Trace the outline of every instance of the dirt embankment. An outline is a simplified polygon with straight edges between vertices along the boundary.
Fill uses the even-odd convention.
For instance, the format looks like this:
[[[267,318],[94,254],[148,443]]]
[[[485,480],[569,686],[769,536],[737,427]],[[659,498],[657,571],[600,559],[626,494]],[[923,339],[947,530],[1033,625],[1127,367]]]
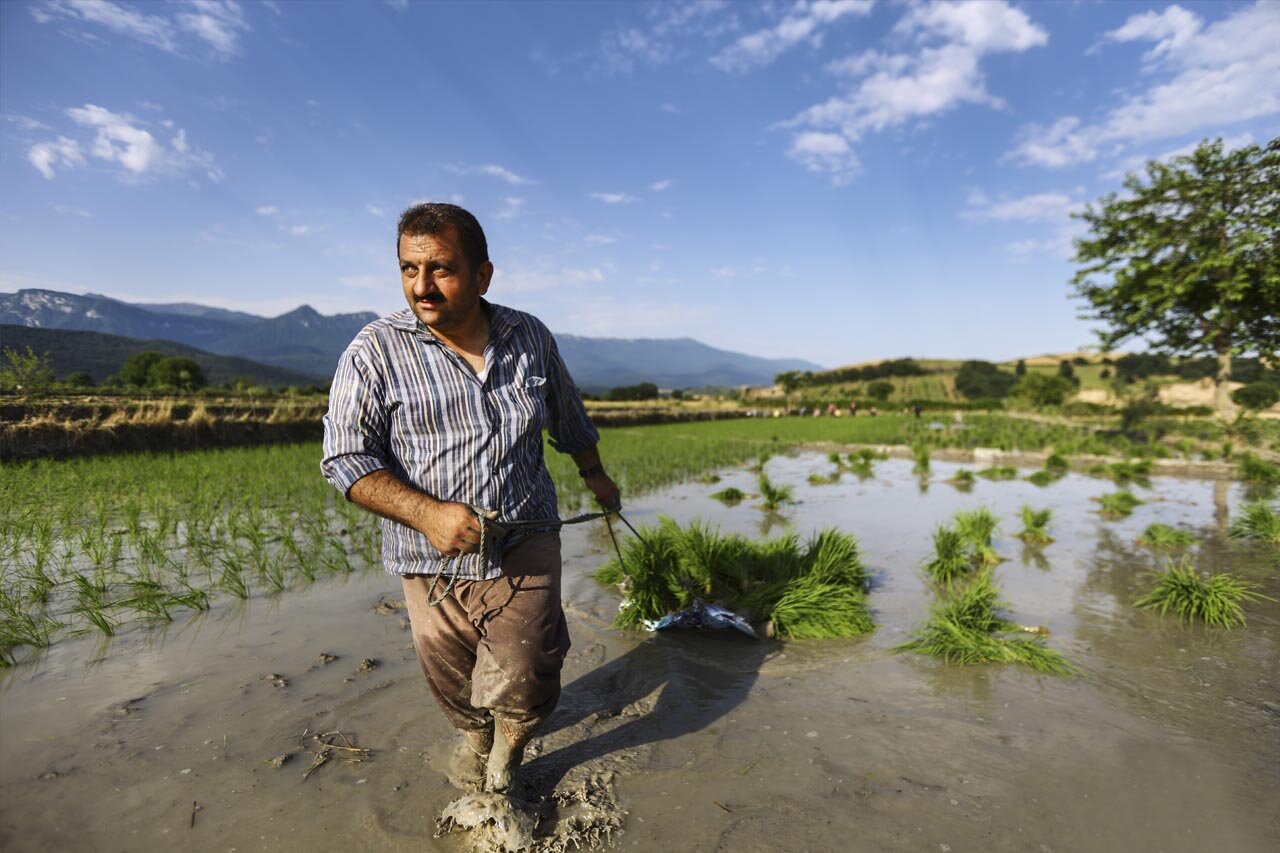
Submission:
[[[0,461],[152,450],[182,450],[319,440],[323,434],[322,418],[327,410],[326,398],[268,400],[171,398],[132,400],[103,397],[60,399],[11,399],[0,402]],[[705,408],[688,406],[592,404],[588,409],[595,424],[605,426],[630,426],[743,417],[746,412],[737,408]]]

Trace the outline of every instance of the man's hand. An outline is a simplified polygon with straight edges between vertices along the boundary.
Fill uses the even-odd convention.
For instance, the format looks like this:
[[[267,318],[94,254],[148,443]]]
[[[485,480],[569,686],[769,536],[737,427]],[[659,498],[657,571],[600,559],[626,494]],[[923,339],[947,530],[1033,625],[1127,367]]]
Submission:
[[[620,490],[608,474],[603,472],[584,477],[584,483],[592,492],[602,507],[609,511],[621,509],[621,501]]]
[[[481,536],[479,519],[470,507],[459,502],[439,501],[424,510],[418,523],[413,525],[427,536],[432,545],[442,554],[449,557],[478,552]]]

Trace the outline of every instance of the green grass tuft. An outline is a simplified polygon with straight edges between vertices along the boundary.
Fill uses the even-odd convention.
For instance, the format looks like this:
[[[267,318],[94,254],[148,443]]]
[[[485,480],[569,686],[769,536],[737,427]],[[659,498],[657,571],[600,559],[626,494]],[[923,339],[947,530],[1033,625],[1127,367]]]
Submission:
[[[1024,630],[999,614],[1003,606],[989,571],[983,571],[967,584],[954,589],[931,613],[928,620],[910,640],[897,646],[896,650],[925,654],[940,658],[950,664],[1019,663],[1045,674],[1071,676],[1079,674],[1079,670],[1057,651],[1046,646],[1042,637],[1001,636]]]
[[[1020,512],[1024,527],[1015,535],[1024,542],[1035,545],[1039,545],[1051,543],[1055,540],[1047,532],[1046,528],[1052,516],[1052,509],[1035,510],[1028,505],[1023,505]]]
[[[636,627],[692,604],[695,598],[727,606],[756,620],[772,619],[779,636],[790,639],[857,636],[875,628],[864,599],[869,580],[854,538],[829,528],[817,534],[802,547],[794,535],[757,543],[736,535],[725,535],[696,522],[683,528],[665,516],[657,526],[641,530],[643,540],[629,539],[620,554],[593,575],[599,583],[622,586],[626,598],[615,623],[621,627]]]
[[[1246,623],[1241,603],[1271,598],[1256,592],[1256,585],[1226,573],[1203,577],[1188,558],[1177,563],[1169,563],[1165,571],[1156,574],[1152,589],[1135,601],[1135,606],[1145,609],[1153,609],[1162,615],[1173,612],[1181,619],[1191,620],[1200,619],[1209,625],[1230,628],[1242,626]]]
[[[1280,466],[1263,460],[1252,453],[1246,452],[1240,456],[1239,467],[1239,475],[1242,480],[1256,483],[1273,484],[1280,484]]]
[[[775,510],[786,504],[793,502],[793,492],[791,486],[778,486],[772,483],[766,474],[761,471],[758,481],[758,486],[762,499],[762,507],[767,510]]]
[[[714,499],[718,500],[727,504],[735,504],[741,502],[747,495],[743,492],[735,487],[729,487],[709,495]]]
[[[1230,534],[1233,538],[1257,540],[1273,544],[1280,544],[1280,515],[1273,511],[1268,504],[1262,501],[1256,501],[1242,506],[1240,514],[1230,527]]]
[[[1138,544],[1157,549],[1172,550],[1182,550],[1195,544],[1199,541],[1196,536],[1189,531],[1176,529],[1160,523],[1153,523],[1146,528],[1137,541]]]
[[[1103,516],[1114,518],[1124,517],[1130,515],[1135,507],[1145,503],[1127,491],[1120,491],[1101,496],[1099,500],[1101,505],[1100,511]]]
[[[978,475],[991,480],[1008,480],[1017,478],[1017,468],[1010,466],[994,466],[979,471]]]

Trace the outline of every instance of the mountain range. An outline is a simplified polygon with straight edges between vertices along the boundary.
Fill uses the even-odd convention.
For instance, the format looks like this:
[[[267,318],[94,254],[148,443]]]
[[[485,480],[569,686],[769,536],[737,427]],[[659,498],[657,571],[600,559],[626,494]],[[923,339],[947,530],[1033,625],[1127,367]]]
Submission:
[[[96,294],[79,295],[42,289],[25,289],[12,293],[0,293],[0,324],[38,329],[94,332],[147,341],[170,341],[210,353],[244,359],[292,371],[294,379],[284,384],[303,384],[298,375],[320,382],[331,378],[340,355],[359,330],[378,316],[372,312],[324,315],[305,305],[274,318],[189,303],[157,304],[131,303]],[[669,388],[771,384],[775,375],[791,370],[820,370],[821,366],[798,359],[767,359],[714,348],[691,339],[615,339],[556,334],[561,353],[578,386],[595,393],[612,387],[648,382]],[[75,340],[59,343],[59,369],[74,363]],[[101,372],[102,365],[73,365],[64,370],[82,369]]]

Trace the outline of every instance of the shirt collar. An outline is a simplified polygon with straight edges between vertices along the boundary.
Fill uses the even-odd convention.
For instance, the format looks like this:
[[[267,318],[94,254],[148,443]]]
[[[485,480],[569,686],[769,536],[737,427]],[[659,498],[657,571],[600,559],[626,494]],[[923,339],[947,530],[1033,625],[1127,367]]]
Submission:
[[[490,324],[490,339],[495,341],[504,336],[508,331],[521,323],[522,319],[521,315],[512,309],[488,301],[481,297],[481,303],[489,310]],[[388,316],[387,321],[392,328],[411,333],[417,333],[429,340],[437,340],[435,336],[423,322],[413,313],[412,309],[406,307]]]

